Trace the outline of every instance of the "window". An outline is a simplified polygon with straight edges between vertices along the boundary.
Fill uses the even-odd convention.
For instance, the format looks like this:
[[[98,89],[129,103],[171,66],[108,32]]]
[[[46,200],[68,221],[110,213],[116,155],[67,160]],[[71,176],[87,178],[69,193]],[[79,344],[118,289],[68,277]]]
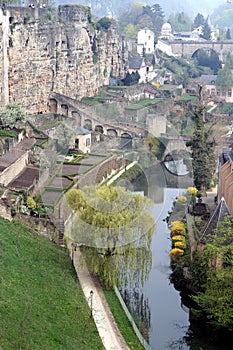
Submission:
[[[152,39],[151,38],[151,36],[148,36],[148,40]]]
[[[228,94],[227,92],[228,97],[231,97],[232,95],[232,89],[228,89]]]
[[[90,138],[87,138],[86,141],[86,145],[87,147],[90,146]]]
[[[224,90],[222,90],[222,96],[226,96],[226,91]]]

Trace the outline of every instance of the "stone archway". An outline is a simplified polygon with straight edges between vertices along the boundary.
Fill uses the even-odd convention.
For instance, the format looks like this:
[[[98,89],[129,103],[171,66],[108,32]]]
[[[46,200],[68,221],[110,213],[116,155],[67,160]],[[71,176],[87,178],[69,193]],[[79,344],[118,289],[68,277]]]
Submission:
[[[95,127],[95,131],[101,134],[103,134],[104,130],[103,131],[103,126],[101,125],[96,125]]]
[[[49,111],[52,113],[57,114],[57,107],[58,103],[57,105],[57,100],[53,98],[49,99]]]
[[[83,127],[88,130],[92,130],[92,123],[91,119],[86,119],[85,118]]]
[[[82,118],[80,114],[78,114],[80,113],[76,111],[72,111],[71,114],[72,118],[74,118],[77,124],[77,126],[81,126],[82,124]]]
[[[132,148],[132,137],[129,133],[125,132],[121,134],[121,148]]]
[[[117,131],[114,129],[107,129],[107,136],[109,136],[113,138],[114,138],[118,136]]]
[[[196,59],[198,63],[198,65],[211,68],[214,72],[214,74],[217,74],[218,69],[222,67],[221,60],[220,62],[219,56],[217,52],[211,48],[207,48],[209,47],[205,48],[199,48],[193,52],[192,56],[191,57],[192,59]]]
[[[65,116],[66,117],[68,117],[68,105],[66,104],[61,104],[61,114]]]

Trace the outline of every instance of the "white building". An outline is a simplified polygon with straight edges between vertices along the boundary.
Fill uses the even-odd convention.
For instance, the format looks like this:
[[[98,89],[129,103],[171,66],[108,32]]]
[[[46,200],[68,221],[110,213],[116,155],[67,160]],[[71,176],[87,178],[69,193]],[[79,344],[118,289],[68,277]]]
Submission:
[[[170,46],[169,42],[164,41],[160,40],[159,39],[156,45],[156,49],[161,51],[162,52],[163,52],[169,56],[174,56],[174,53],[173,55],[171,44]]]
[[[163,39],[169,40],[173,40],[174,38],[171,25],[169,25],[171,24],[167,22],[162,25],[160,38]]]
[[[154,52],[154,32],[148,28],[146,26],[143,30],[142,28],[138,33],[137,38],[137,53],[141,55],[141,57],[144,53],[146,54],[150,54]]]

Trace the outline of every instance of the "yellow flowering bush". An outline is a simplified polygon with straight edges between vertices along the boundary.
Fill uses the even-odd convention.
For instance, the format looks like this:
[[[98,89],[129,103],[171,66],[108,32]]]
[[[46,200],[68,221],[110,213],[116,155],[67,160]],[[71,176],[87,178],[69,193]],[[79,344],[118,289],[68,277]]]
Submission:
[[[185,224],[181,221],[174,221],[172,222],[171,223],[171,235],[173,236],[179,234],[185,234],[186,232]]]
[[[174,235],[176,236],[172,236],[172,241],[180,241],[185,242],[185,240],[186,240],[184,236],[180,235]]]
[[[187,189],[187,193],[191,194],[192,195],[196,196],[198,192],[198,189],[195,187],[188,187]]]
[[[184,254],[184,250],[179,248],[174,248],[169,252],[169,256],[170,255],[172,259],[176,259],[180,257]]]
[[[178,196],[177,199],[177,201],[186,202],[187,201],[187,197],[185,196]]]
[[[37,204],[33,198],[29,196],[28,195],[27,202],[27,207],[31,210],[35,210],[37,206]]]
[[[175,248],[179,248],[184,249],[186,248],[186,243],[184,242],[178,241],[174,243]]]

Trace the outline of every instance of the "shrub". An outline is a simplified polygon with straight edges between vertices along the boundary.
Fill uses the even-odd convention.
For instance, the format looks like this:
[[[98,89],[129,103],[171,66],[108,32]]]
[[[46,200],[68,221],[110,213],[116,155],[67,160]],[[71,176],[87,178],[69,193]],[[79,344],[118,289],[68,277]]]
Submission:
[[[198,189],[195,187],[188,187],[187,190],[188,193],[192,195],[196,196],[198,192]]]
[[[179,258],[184,254],[184,250],[179,248],[173,248],[169,253],[170,257],[175,260]]]
[[[35,210],[37,206],[37,204],[33,198],[29,196],[28,195],[27,202],[27,207],[31,210]]]
[[[186,247],[186,243],[184,242],[178,241],[174,243],[175,248],[185,249]]]

